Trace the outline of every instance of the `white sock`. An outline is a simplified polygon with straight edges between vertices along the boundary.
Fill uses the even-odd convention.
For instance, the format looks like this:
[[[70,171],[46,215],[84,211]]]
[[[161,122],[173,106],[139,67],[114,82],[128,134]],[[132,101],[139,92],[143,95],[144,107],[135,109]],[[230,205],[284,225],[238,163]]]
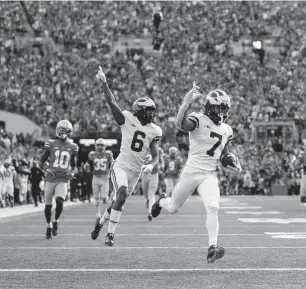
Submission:
[[[108,233],[110,233],[114,234],[115,230],[120,219],[122,212],[120,211],[116,211],[118,210],[111,209],[111,212],[109,221],[110,221],[108,225]]]
[[[95,206],[96,218],[99,218],[101,216],[100,205],[100,201],[95,201]]]
[[[106,209],[102,217],[99,222],[101,224],[99,225],[104,225],[109,219],[110,218],[110,214],[109,214],[107,209]]]
[[[171,204],[171,198],[167,197],[168,198],[164,198],[160,200],[159,204],[161,207],[169,212],[170,202]]]
[[[217,245],[217,240],[219,228],[218,215],[218,210],[211,209],[207,209],[207,216],[206,227],[208,232],[209,242],[209,246],[213,245]]]

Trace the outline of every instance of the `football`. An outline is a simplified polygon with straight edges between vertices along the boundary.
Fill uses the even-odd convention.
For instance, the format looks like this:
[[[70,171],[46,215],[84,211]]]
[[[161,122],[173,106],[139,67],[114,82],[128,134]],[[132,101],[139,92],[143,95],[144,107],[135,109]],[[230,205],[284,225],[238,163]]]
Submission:
[[[236,157],[233,153],[225,153],[221,158],[220,160],[223,167],[226,168],[228,166],[236,167],[234,165],[234,162],[235,164],[237,158]]]

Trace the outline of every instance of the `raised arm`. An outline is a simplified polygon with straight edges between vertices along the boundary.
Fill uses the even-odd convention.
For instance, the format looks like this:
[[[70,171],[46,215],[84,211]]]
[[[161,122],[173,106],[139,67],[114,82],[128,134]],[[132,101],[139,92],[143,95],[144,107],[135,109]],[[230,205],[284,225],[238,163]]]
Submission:
[[[102,88],[106,98],[106,100],[111,109],[113,115],[115,120],[118,124],[119,125],[123,125],[125,122],[125,118],[113,95],[108,86],[107,82],[106,77],[101,67],[102,66],[99,66],[99,70],[97,75],[96,76],[97,79],[100,80]]]
[[[197,125],[196,121],[195,121],[191,119],[187,119],[187,115],[188,110],[193,102],[198,99],[202,96],[200,92],[199,91],[199,87],[195,85],[195,81],[193,84],[193,88],[186,94],[183,100],[183,102],[179,109],[176,120],[176,126],[180,129],[184,131],[191,131],[195,129]]]

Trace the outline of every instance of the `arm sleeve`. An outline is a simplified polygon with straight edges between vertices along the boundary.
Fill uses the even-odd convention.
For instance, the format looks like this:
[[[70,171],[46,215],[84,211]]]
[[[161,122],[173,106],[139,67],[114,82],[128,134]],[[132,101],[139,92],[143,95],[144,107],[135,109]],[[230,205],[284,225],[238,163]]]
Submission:
[[[189,114],[187,118],[189,120],[193,122],[195,126],[194,130],[198,128],[199,126],[199,119],[197,115],[197,113],[193,112]]]

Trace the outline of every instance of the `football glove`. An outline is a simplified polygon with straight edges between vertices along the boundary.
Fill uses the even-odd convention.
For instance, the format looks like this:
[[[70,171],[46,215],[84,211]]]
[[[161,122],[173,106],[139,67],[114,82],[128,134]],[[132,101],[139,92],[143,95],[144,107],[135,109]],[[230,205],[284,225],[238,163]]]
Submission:
[[[190,104],[199,99],[202,95],[199,91],[200,88],[197,86],[196,85],[194,80],[193,85],[193,87],[185,96],[183,100],[183,103]]]
[[[143,165],[142,168],[143,173],[147,174],[151,174],[153,169],[153,165],[151,164],[146,164],[148,165]]]
[[[103,71],[101,66],[99,66],[99,68],[98,72],[96,76],[97,79],[104,83],[106,83],[106,77],[104,72]]]
[[[239,172],[239,174],[242,170],[239,159],[236,156],[236,160],[233,162],[233,166],[231,165],[227,165],[227,167],[226,168],[233,172]]]

